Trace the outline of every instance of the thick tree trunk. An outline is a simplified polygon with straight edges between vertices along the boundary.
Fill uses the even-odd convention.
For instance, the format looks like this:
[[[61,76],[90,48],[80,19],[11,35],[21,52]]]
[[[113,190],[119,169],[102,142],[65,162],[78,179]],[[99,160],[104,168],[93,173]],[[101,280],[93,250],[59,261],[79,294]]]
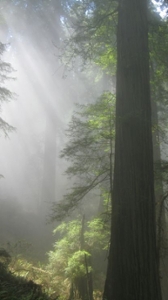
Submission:
[[[120,0],[117,38],[118,65],[117,66],[117,90],[116,113],[116,133],[115,156],[114,179],[113,192],[112,215],[111,241],[107,275],[104,293],[104,299],[111,300],[161,300],[161,295],[157,260],[156,243],[155,214],[154,187],[153,163],[151,120],[149,76],[148,35],[147,20],[147,0]]]

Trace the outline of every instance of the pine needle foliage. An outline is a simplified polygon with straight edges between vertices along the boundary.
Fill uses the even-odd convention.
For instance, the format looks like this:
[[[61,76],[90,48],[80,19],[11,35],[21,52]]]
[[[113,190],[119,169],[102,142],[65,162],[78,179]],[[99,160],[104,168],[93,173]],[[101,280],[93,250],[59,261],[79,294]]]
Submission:
[[[63,200],[53,205],[53,212],[50,220],[58,219],[56,220],[61,220],[69,214],[72,210],[76,208],[81,201],[88,193],[97,188],[105,188],[110,192],[110,169],[112,150],[112,143],[114,142],[115,130],[115,96],[109,92],[104,92],[98,100],[93,104],[81,105],[77,105],[77,110],[74,114],[66,132],[68,139],[67,144],[61,153],[61,157],[70,162],[70,166],[66,169],[66,174],[69,178],[73,178],[75,183],[70,191],[64,195]]]
[[[53,232],[58,236],[56,241],[54,245],[54,249],[48,253],[49,261],[48,268],[47,266],[48,271],[53,272],[54,277],[59,275],[63,282],[67,284],[68,281],[69,290],[72,282],[75,285],[78,281],[78,279],[83,277],[87,275],[87,273],[93,272],[93,278],[96,274],[95,273],[94,266],[96,270],[96,268],[91,262],[94,255],[103,251],[107,251],[109,243],[109,223],[104,223],[104,220],[100,217],[95,218],[85,223],[84,230],[83,234],[84,236],[83,248],[81,248],[81,239],[82,223],[80,215],[78,219],[67,222],[64,222],[57,227]]]
[[[84,68],[88,62],[93,61],[109,73],[115,73],[116,69],[116,37],[117,11],[118,1],[114,1],[106,0],[104,1],[96,0],[94,1],[68,1],[67,11],[68,15],[68,18],[64,18],[64,27],[66,27],[65,33],[67,37],[64,41],[62,49],[63,55],[62,54],[63,60],[67,67],[71,67],[75,61],[76,57],[80,57]]]
[[[15,95],[7,88],[5,86],[6,81],[10,79],[14,79],[14,78],[10,76],[11,72],[15,71],[14,70],[10,64],[2,60],[3,55],[7,48],[7,45],[4,44],[0,42],[0,113],[2,110],[2,105],[4,102],[8,102],[13,99]],[[0,129],[5,135],[7,137],[9,132],[14,131],[15,129],[14,127],[10,125],[1,117],[0,118]]]

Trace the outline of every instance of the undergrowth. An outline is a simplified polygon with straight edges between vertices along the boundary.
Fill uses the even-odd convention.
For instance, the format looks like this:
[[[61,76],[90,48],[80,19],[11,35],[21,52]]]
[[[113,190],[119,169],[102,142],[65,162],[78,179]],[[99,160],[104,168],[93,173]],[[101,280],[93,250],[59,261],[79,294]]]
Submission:
[[[3,300],[46,300],[50,299],[46,294],[42,292],[42,290],[41,286],[37,284],[30,280],[29,281],[27,280],[23,277],[17,276],[11,273],[6,266],[2,263],[0,263],[0,299]]]
[[[33,265],[29,263],[25,260],[20,258],[16,259],[16,258],[12,259],[6,250],[0,248],[0,299],[3,300],[41,300],[58,299],[55,294],[54,297],[50,297],[45,291],[45,287],[41,284],[42,280],[39,283],[34,280],[39,277],[39,273],[35,268],[35,266],[33,270]],[[36,272],[36,277],[35,275]]]

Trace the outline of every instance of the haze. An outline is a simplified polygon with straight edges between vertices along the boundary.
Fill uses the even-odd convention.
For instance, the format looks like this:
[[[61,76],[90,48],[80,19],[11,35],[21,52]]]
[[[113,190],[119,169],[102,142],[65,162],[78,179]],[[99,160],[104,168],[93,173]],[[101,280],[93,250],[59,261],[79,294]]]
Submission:
[[[3,25],[0,32],[0,41],[9,45],[3,59],[11,64],[15,71],[10,75],[16,78],[6,82],[6,87],[16,94],[15,99],[8,103],[4,103],[2,107],[2,116],[8,123],[16,128],[15,132],[10,133],[7,139],[1,132],[0,163],[0,173],[5,177],[0,180],[0,193],[2,205],[1,215],[7,213],[6,217],[1,219],[1,224],[4,229],[1,233],[1,241],[4,246],[6,242],[15,242],[21,239],[25,239],[41,250],[43,257],[47,249],[50,249],[52,238],[51,225],[46,226],[46,221],[51,209],[51,203],[60,199],[70,185],[66,178],[63,174],[66,168],[66,162],[58,157],[65,142],[65,131],[74,109],[74,103],[85,103],[93,101],[104,90],[103,83],[95,92],[92,85],[95,76],[87,79],[84,74],[77,75],[79,66],[68,71],[66,65],[61,64],[58,56],[62,53],[59,49],[64,33],[59,21],[60,17],[52,12],[52,8],[46,5],[46,10],[36,11],[36,7],[19,4],[6,3],[2,1],[0,6]]]

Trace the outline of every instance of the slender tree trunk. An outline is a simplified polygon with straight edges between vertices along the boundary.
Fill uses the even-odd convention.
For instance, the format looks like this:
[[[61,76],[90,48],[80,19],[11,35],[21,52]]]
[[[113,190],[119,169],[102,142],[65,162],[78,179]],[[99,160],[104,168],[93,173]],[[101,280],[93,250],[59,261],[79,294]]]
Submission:
[[[117,52],[118,56],[117,71],[117,89],[116,112],[116,133],[115,156],[112,215],[111,241],[107,274],[104,293],[104,299],[111,300],[161,300],[161,295],[157,260],[156,241],[155,214],[154,187],[151,117],[149,74],[148,34],[147,19],[147,0],[119,0],[119,9],[117,39]]]
[[[46,121],[45,143],[44,164],[43,176],[42,197],[42,203],[44,210],[45,214],[47,210],[47,207],[49,211],[49,204],[50,206],[52,202],[55,202],[56,194],[55,186],[56,184],[56,132],[57,128],[56,123],[56,115],[54,111],[51,110],[50,111],[48,107]]]
[[[42,209],[45,215],[51,208],[51,203],[56,202],[56,159],[57,143],[58,127],[59,121],[57,112],[57,98],[60,97],[60,92],[55,89],[55,96],[50,97],[45,101],[46,123],[45,139],[44,150],[44,168],[43,172],[42,193]],[[50,63],[55,65],[55,70],[59,68],[59,61],[56,56],[58,56],[58,49],[60,42],[61,33],[63,34],[61,27],[60,17],[63,12],[62,10],[61,1],[57,0],[52,2],[50,6],[46,1],[46,11],[48,12],[49,18],[51,18],[50,22],[52,21],[54,25],[50,29],[50,34],[52,37],[52,41],[58,46],[53,49],[55,56],[55,61],[53,61],[53,57],[51,58]],[[54,79],[58,82],[61,87],[61,81],[58,76]],[[56,87],[58,84],[56,82]]]
[[[83,300],[92,300],[93,298],[93,287],[92,274],[93,273],[88,271],[88,263],[86,255],[85,255],[84,259],[86,271],[86,275],[76,278],[75,283],[76,286],[79,294],[79,298]],[[80,241],[80,250],[84,250],[85,248],[84,233],[85,219],[85,215],[83,215],[82,218]],[[92,262],[90,261],[89,261],[90,263]]]

